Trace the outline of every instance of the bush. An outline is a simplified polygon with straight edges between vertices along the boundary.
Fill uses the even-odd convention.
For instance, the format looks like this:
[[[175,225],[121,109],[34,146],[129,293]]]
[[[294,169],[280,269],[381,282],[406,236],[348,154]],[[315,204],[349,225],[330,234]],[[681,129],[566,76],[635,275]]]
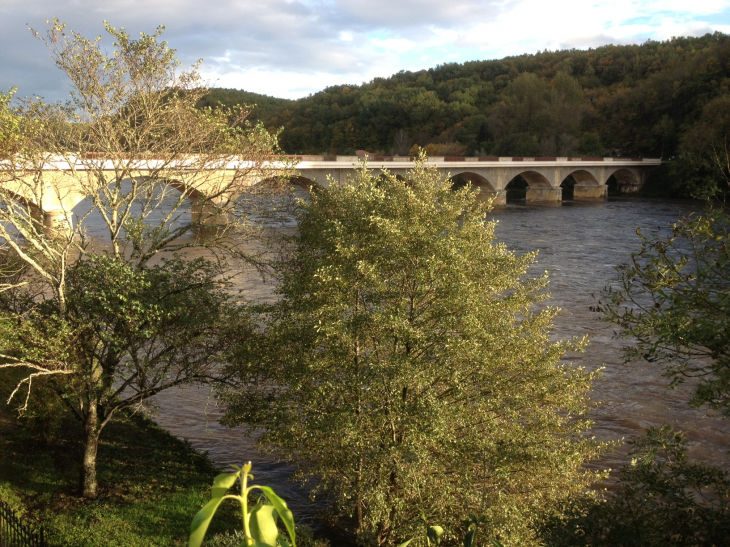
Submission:
[[[730,474],[726,471],[700,463],[691,463],[686,455],[687,444],[683,434],[666,426],[649,429],[644,436],[632,442],[631,463],[624,467],[618,491],[607,500],[576,511],[570,519],[547,534],[547,544],[557,547],[570,546],[663,547],[668,545],[693,547],[726,545],[730,534]]]

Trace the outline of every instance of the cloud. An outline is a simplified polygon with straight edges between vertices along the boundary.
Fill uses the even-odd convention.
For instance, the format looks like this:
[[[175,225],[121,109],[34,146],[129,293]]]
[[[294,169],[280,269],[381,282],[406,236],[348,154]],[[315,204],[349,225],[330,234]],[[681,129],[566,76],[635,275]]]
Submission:
[[[102,20],[124,27],[131,33],[152,32],[158,23],[166,25],[165,39],[178,51],[179,59],[188,64],[204,57],[203,75],[222,86],[238,87],[271,95],[293,98],[311,93],[330,85],[367,81],[377,76],[387,76],[402,69],[413,70],[449,61],[494,58],[548,49],[596,47],[608,43],[627,43],[685,35],[697,35],[730,28],[730,0],[564,0],[555,3],[542,0],[373,0],[219,0],[203,5],[197,0],[107,0],[103,3],[93,0],[4,0],[0,6],[0,89],[18,86],[21,94],[40,94],[54,100],[66,97],[68,88],[62,75],[54,68],[42,44],[31,36],[26,24],[44,29],[46,19],[55,15],[89,38],[103,33]]]
[[[403,53],[411,50],[418,46],[416,43],[410,40],[403,38],[398,38],[382,39],[372,38],[371,41],[376,48],[399,53]]]

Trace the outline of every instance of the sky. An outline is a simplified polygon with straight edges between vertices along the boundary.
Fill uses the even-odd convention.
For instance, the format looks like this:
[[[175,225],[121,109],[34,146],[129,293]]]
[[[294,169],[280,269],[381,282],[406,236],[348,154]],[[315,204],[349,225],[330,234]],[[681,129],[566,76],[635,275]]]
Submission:
[[[332,85],[359,84],[403,70],[415,71],[445,63],[502,58],[512,55],[570,48],[585,49],[602,45],[640,43],[650,40],[665,40],[675,36],[697,36],[716,31],[730,33],[730,0],[108,0],[0,0],[0,92],[16,86],[19,96],[40,96],[51,102],[68,98],[69,84],[50,59],[45,45],[32,35],[29,26],[43,34],[48,27],[45,20],[55,17],[90,39],[104,34],[103,20],[136,36],[140,32],[152,33],[158,25],[166,26],[164,37],[177,52],[179,60],[188,65],[202,58],[200,71],[211,87],[235,88],[290,99],[307,96]]]

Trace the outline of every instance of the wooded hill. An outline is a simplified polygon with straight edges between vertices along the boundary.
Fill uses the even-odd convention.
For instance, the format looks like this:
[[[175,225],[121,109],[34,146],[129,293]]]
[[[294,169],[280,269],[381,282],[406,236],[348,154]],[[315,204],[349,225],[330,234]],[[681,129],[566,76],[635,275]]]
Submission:
[[[730,93],[730,37],[719,32],[696,38],[679,37],[663,42],[649,41],[641,45],[609,46],[586,50],[569,50],[517,56],[498,60],[448,64],[417,72],[402,71],[388,78],[377,78],[366,84],[334,86],[307,97],[293,101],[227,89],[215,89],[200,105],[258,103],[252,118],[260,120],[270,129],[285,128],[279,141],[287,153],[351,154],[359,148],[382,154],[408,154],[416,143],[436,155],[528,156],[613,155],[671,158],[680,152],[682,137],[696,126],[708,102]]]

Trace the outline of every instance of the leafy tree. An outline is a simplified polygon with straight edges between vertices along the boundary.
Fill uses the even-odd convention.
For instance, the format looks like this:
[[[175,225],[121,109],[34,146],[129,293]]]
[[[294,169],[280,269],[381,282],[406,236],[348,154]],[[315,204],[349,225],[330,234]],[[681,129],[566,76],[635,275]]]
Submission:
[[[589,157],[594,156],[602,157],[605,153],[605,149],[600,140],[600,137],[594,133],[584,133],[581,137],[577,145],[576,151],[580,155]]]
[[[81,493],[89,498],[97,496],[96,449],[104,425],[119,409],[137,407],[148,397],[168,387],[209,377],[231,339],[227,331],[242,318],[227,296],[228,283],[244,263],[257,263],[257,256],[247,251],[245,245],[263,232],[262,224],[251,217],[279,187],[254,183],[268,178],[265,162],[276,157],[276,137],[246,122],[247,109],[195,110],[194,105],[206,92],[195,69],[181,70],[174,51],[161,41],[162,27],[134,41],[125,30],[105,26],[114,43],[114,53],[106,55],[99,42],[71,32],[54,19],[45,39],[54,60],[73,85],[69,104],[61,107],[30,99],[12,107],[3,101],[3,117],[9,111],[19,122],[14,134],[21,143],[0,167],[0,235],[7,246],[2,256],[2,295],[0,307],[4,335],[1,370],[19,366],[28,371],[13,395],[22,401],[35,396],[33,385],[40,377],[53,388],[83,424],[85,433]],[[84,220],[94,214],[106,229],[106,240],[89,238]],[[198,258],[185,259],[171,253],[196,248]],[[70,167],[60,177],[53,167],[60,164]],[[88,212],[72,206],[79,201],[88,205]],[[221,165],[239,165],[223,172]],[[65,199],[75,193],[75,202]]]
[[[602,300],[606,309],[606,319],[621,326],[620,335],[632,341],[625,354],[627,360],[656,362],[664,365],[665,375],[671,379],[673,388],[691,379],[691,404],[697,407],[706,405],[719,410],[726,416],[730,416],[730,237],[728,217],[721,211],[715,210],[703,216],[685,218],[675,224],[669,237],[653,239],[642,237],[642,248],[632,255],[632,263],[618,267],[619,286],[609,289]]]
[[[690,404],[695,407],[708,406],[730,417],[730,339],[727,334],[730,309],[730,221],[726,209],[713,205],[704,214],[680,219],[673,227],[670,235],[653,238],[642,237],[641,249],[631,255],[631,263],[618,266],[618,285],[604,290],[605,319],[620,325],[620,335],[631,342],[625,349],[625,360],[661,363],[673,389],[687,382],[691,391]],[[556,545],[721,545],[730,532],[730,476],[724,469],[688,461],[683,433],[664,428],[650,428],[642,439],[635,441],[631,465],[624,467],[620,489],[604,503],[595,505],[567,524],[557,535]],[[687,152],[682,162],[670,166],[678,172],[690,171],[694,177],[707,179],[693,185],[694,191],[712,195],[729,182],[727,146],[729,103],[722,95],[706,105],[701,119],[685,137],[684,148]],[[670,120],[663,118],[663,125],[670,126]]]
[[[730,179],[730,95],[721,95],[705,105],[701,116],[683,136],[680,148],[682,156],[678,171],[684,180],[689,180],[691,196],[697,198],[708,198],[726,193]]]
[[[260,444],[297,466],[297,477],[312,479],[333,495],[340,513],[355,516],[358,532],[376,537],[378,545],[390,545],[419,534],[423,517],[449,531],[443,542],[455,543],[464,514],[486,514],[488,521],[485,533],[523,545],[535,544],[533,525],[541,514],[569,498],[583,495],[595,475],[581,466],[600,452],[600,445],[582,435],[589,424],[584,415],[589,406],[587,395],[593,375],[561,361],[566,352],[579,349],[583,342],[550,342],[549,335],[555,308],[531,309],[544,299],[545,278],[524,277],[536,254],[516,255],[494,240],[494,222],[485,222],[486,207],[468,187],[452,192],[452,182],[420,164],[402,180],[389,174],[377,178],[364,168],[346,185],[332,181],[328,190],[311,195],[311,203],[301,203],[298,233],[291,239],[291,255],[281,263],[280,302],[259,307],[260,335],[243,340],[236,363],[230,370],[241,386],[221,394],[228,406],[224,424],[244,423],[263,428]]]
[[[540,144],[535,136],[527,133],[514,133],[501,140],[493,149],[494,154],[501,156],[509,156],[513,155],[533,157],[539,155],[540,151]]]
[[[497,135],[503,138],[515,134],[526,134],[537,136],[545,130],[550,122],[550,115],[548,111],[548,88],[544,80],[532,73],[523,73],[513,80],[505,91],[503,101],[493,114],[492,124]]]
[[[547,109],[550,116],[550,122],[543,134],[541,146],[543,154],[549,156],[566,156],[573,152],[578,139],[582,117],[583,91],[578,81],[565,72],[559,72],[551,83],[548,95],[548,105]]]

